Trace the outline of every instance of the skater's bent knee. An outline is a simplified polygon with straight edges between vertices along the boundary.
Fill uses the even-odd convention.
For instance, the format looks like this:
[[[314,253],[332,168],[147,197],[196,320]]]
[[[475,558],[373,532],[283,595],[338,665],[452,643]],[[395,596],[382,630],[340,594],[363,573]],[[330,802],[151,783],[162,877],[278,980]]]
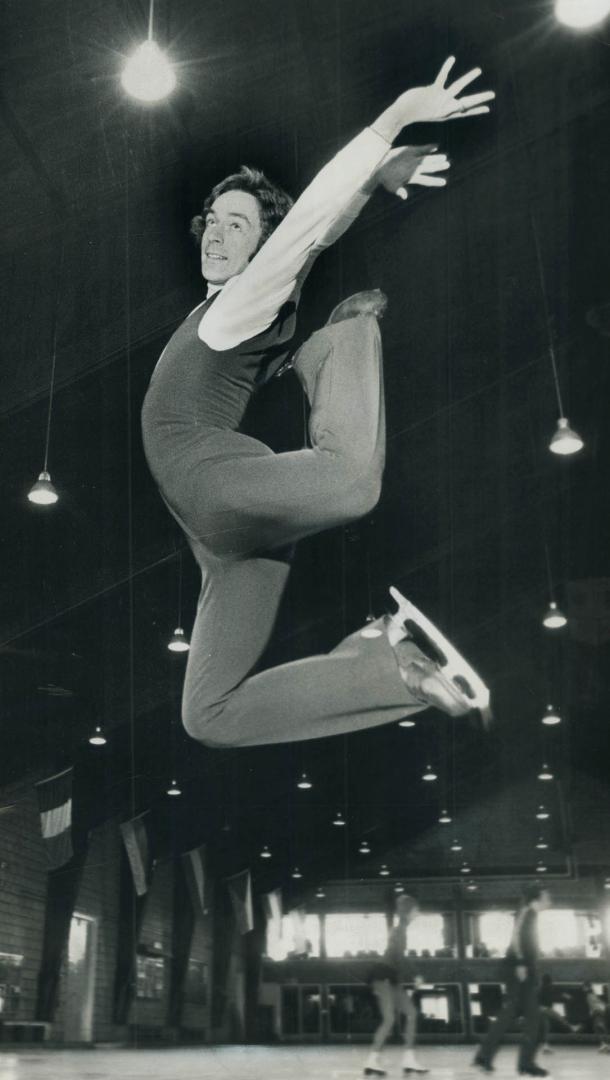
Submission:
[[[381,476],[363,473],[358,479],[343,487],[339,496],[342,511],[347,522],[364,516],[374,509],[379,500],[381,492]]]
[[[240,744],[232,732],[232,728],[223,721],[221,706],[195,709],[192,705],[184,702],[182,712],[182,720],[184,729],[189,736],[203,745],[212,749],[226,749]]]

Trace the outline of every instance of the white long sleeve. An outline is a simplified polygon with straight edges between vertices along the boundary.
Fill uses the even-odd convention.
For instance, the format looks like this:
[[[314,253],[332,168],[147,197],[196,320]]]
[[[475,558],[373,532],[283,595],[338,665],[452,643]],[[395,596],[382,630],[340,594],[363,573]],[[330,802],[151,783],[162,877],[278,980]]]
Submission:
[[[202,317],[198,330],[199,338],[216,351],[228,350],[264,331],[270,326],[283,304],[297,293],[317,254],[340,237],[358,215],[371,194],[363,189],[390,149],[388,142],[371,129],[366,128],[339,152],[317,175],[242,273],[233,278],[222,288],[221,295]]]

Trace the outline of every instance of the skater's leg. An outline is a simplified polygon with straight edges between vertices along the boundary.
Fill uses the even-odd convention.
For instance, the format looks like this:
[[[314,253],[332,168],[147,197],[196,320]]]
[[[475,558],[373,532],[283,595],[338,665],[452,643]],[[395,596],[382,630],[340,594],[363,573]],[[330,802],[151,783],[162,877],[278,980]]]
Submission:
[[[194,542],[192,548],[202,572],[202,584],[191,639],[183,692],[183,722],[189,734],[202,741],[222,742],[222,713],[231,694],[255,667],[270,638],[290,569],[290,549],[265,557],[233,561],[216,559]],[[210,733],[210,739],[206,740],[206,730]]]
[[[387,979],[373,981],[372,986],[381,1016],[380,1022],[373,1036],[372,1047],[364,1069],[364,1075],[370,1075],[385,1076],[386,1074],[381,1065],[380,1054],[392,1030],[396,1016],[394,989]]]
[[[399,1007],[405,1018],[404,1039],[405,1049],[402,1061],[403,1075],[417,1074],[422,1074],[428,1071],[417,1059],[415,1055],[415,1047],[417,1028],[417,1010],[410,992],[401,988],[397,988],[399,993]]]
[[[236,557],[280,548],[305,536],[356,519],[371,510],[379,498],[385,451],[385,429],[380,332],[375,317],[367,315],[338,322],[315,333],[297,354],[294,366],[311,402],[310,427],[311,449],[275,454],[263,444],[233,431],[208,432],[178,472],[176,480],[164,490],[165,499],[188,535],[219,557]]]
[[[519,988],[521,984],[514,977],[508,983],[506,1000],[497,1018],[484,1037],[481,1042],[475,1058],[476,1064],[490,1065],[506,1032],[517,1015],[520,1009],[519,998]]]
[[[520,1010],[524,1018],[524,1026],[522,1034],[518,1065],[518,1069],[526,1069],[535,1064],[535,1057],[542,1033],[540,1021],[540,1012],[538,1002],[538,987],[537,980],[529,976],[520,986]]]
[[[401,1003],[402,1011],[405,1017],[404,1041],[406,1049],[413,1050],[415,1045],[417,1024],[417,1010],[410,995],[407,991],[403,991],[401,997]]]
[[[183,695],[183,722],[189,735],[212,747],[233,747],[306,740],[356,731],[395,721],[428,705],[407,688],[402,678],[397,659],[385,633],[378,638],[366,639],[358,632],[347,637],[333,652],[282,665],[247,678],[247,674],[260,655],[270,634],[288,571],[288,564],[268,558],[222,563],[205,576],[191,645]]]

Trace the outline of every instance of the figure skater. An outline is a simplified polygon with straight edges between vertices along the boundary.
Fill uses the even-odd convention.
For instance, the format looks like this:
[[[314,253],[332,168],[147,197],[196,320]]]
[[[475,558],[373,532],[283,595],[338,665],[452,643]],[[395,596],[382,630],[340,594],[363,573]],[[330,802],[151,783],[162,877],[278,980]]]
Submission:
[[[390,931],[383,961],[375,965],[369,977],[369,982],[375,995],[382,1019],[374,1035],[372,1048],[364,1068],[364,1075],[382,1077],[388,1075],[381,1063],[381,1052],[396,1023],[400,1029],[401,1017],[405,1017],[404,1037],[405,1049],[402,1062],[403,1074],[424,1073],[429,1071],[417,1061],[414,1050],[415,1044],[418,1012],[412,993],[402,985],[404,960],[408,925],[420,914],[418,904],[413,897],[402,895],[396,901],[397,924]],[[415,975],[412,980],[417,988],[421,983],[421,976]]]
[[[608,1012],[606,1003],[597,995],[590,981],[582,984],[582,989],[585,995],[586,1002],[589,1013],[594,1034],[599,1038],[598,1052],[603,1053],[610,1053],[610,1043],[608,1029]]]
[[[523,892],[523,902],[516,916],[512,937],[506,956],[507,982],[506,1000],[497,1018],[483,1038],[473,1063],[484,1072],[494,1072],[493,1060],[503,1038],[513,1020],[520,1015],[524,1017],[524,1026],[521,1038],[518,1059],[518,1072],[522,1075],[543,1077],[548,1075],[548,1071],[537,1064],[534,1059],[541,1038],[542,1028],[538,996],[538,984],[537,967],[539,951],[537,925],[539,912],[548,909],[551,903],[549,891],[539,884],[534,883],[526,886]]]
[[[546,973],[542,975],[538,998],[540,1010],[542,1027],[541,1032],[541,1052],[550,1055],[553,1051],[549,1041],[550,1037],[551,1026],[556,1025],[564,1032],[575,1033],[581,1030],[581,1024],[571,1024],[554,1008],[555,994],[553,981],[550,974]],[[564,994],[560,996],[565,1000],[569,1000],[571,995]]]
[[[379,319],[387,302],[379,291],[358,294],[336,307],[324,328],[313,334],[291,361],[311,405],[309,428],[311,448],[278,454],[238,430],[251,394],[287,361],[301,286],[317,254],[341,235],[379,185],[406,198],[408,185],[443,186],[448,160],[432,146],[392,148],[393,141],[408,124],[467,117],[489,112],[490,90],[457,97],[481,72],[477,68],[446,86],[454,58],[447,59],[434,82],[405,92],[325,166],[295,204],[259,171],[243,167],[216,186],[192,226],[200,244],[202,274],[208,284],[207,299],[192,312],[171,337],[155,369],[143,406],[143,440],[148,463],[165,503],[185,533],[203,577],[183,690],[182,722],[190,736],[211,747],[233,747],[318,738],[384,724],[434,705],[455,716],[485,702],[486,689],[471,669],[439,634],[441,663],[433,662],[414,644],[407,623],[417,619],[416,610],[400,598],[398,615],[378,621],[383,635],[370,639],[353,633],[331,652],[251,675],[269,640],[290,568],[290,546],[303,537],[349,522],[371,511],[379,497],[384,461],[385,428]]]

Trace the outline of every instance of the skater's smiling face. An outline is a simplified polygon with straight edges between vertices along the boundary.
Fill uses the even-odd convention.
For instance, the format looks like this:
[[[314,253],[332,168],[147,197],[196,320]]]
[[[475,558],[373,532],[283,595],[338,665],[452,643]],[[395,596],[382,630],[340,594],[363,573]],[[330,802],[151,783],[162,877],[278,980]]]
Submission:
[[[259,247],[263,230],[259,203],[256,197],[248,192],[236,189],[226,191],[217,197],[205,215],[204,230],[201,239],[201,273],[208,283],[221,285],[244,270]]]

